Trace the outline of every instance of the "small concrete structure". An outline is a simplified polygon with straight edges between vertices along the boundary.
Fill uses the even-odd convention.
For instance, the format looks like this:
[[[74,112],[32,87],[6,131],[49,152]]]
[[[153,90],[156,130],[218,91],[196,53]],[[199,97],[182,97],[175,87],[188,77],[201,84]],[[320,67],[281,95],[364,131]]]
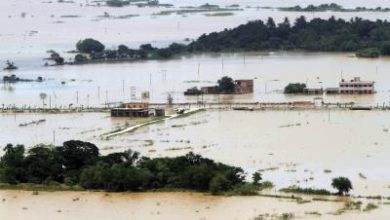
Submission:
[[[149,110],[149,103],[143,102],[135,102],[131,103],[124,103],[119,105],[119,107],[111,109],[111,116],[114,117],[147,117],[150,115]]]
[[[131,103],[124,103],[120,105],[120,108],[138,109],[148,109],[149,107],[149,103],[145,102],[133,102]]]
[[[148,109],[144,109],[126,108],[115,108],[111,109],[111,116],[114,117],[148,117],[149,115],[149,111]]]
[[[161,117],[165,116],[165,109],[159,108],[158,108],[154,110],[154,113],[155,117]]]
[[[234,89],[233,94],[250,94],[254,92],[254,81],[250,79],[251,80],[246,80],[240,79],[242,80],[235,80],[234,83]],[[201,90],[200,90],[202,94],[219,94],[218,87],[219,86],[209,86],[205,87],[201,87]]]

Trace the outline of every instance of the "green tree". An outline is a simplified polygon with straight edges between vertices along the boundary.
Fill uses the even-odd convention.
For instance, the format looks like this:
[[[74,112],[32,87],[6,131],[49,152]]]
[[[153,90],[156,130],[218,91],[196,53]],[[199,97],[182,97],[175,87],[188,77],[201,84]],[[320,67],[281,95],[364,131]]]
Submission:
[[[306,88],[306,84],[302,83],[289,83],[284,89],[284,93],[288,94],[292,94],[303,93],[305,88]]]
[[[84,53],[101,52],[105,49],[105,46],[103,44],[96,40],[91,38],[86,38],[88,39],[80,40],[76,45],[76,47],[79,52]]]
[[[234,92],[235,86],[233,79],[229,77],[225,76],[218,80],[218,89],[220,93],[230,94]]]
[[[173,54],[174,53],[170,50],[165,48],[161,49],[158,49],[157,52],[158,57],[163,58],[163,59],[170,58]]]
[[[1,182],[3,182],[11,184],[15,184],[19,182],[23,182],[25,178],[24,171],[23,163],[24,159],[25,147],[22,145],[18,145],[14,146],[10,144],[8,144],[4,149],[4,154],[0,159],[0,178]]]
[[[231,184],[227,178],[223,175],[221,174],[217,174],[211,181],[209,187],[210,192],[214,195],[215,195],[228,190],[231,189]]]
[[[343,193],[348,193],[349,191],[353,189],[351,181],[348,178],[344,177],[337,177],[332,180],[332,187],[338,190],[338,194],[341,195],[345,194]]]
[[[381,49],[381,53],[384,55],[389,56],[390,54],[390,42],[385,42],[387,43],[384,43]]]
[[[253,172],[252,181],[253,179],[253,184],[257,184],[256,185],[260,184],[261,179],[262,181],[262,176],[260,172],[255,172],[254,174]]]
[[[84,63],[88,61],[88,58],[84,55],[80,54],[76,54],[78,55],[75,55],[74,61],[77,63]]]

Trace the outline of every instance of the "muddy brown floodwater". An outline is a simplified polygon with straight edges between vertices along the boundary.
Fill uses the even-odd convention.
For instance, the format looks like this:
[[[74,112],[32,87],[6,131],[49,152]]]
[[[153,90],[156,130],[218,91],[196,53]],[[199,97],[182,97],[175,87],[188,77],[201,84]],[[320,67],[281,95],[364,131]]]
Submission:
[[[226,197],[210,196],[197,193],[123,193],[119,194],[95,192],[39,192],[37,196],[27,191],[0,191],[0,219],[25,220],[46,220],[53,219],[60,220],[79,219],[104,220],[113,219],[117,220],[158,219],[180,220],[185,219],[206,219],[247,220],[262,215],[277,216],[279,217],[285,213],[293,213],[294,217],[298,219],[346,219],[350,218],[359,220],[374,219],[383,219],[390,210],[390,205],[384,205],[377,209],[370,212],[356,211],[348,211],[342,214],[335,214],[344,207],[344,199],[337,202],[323,202],[315,201],[299,204],[293,200],[261,197]]]

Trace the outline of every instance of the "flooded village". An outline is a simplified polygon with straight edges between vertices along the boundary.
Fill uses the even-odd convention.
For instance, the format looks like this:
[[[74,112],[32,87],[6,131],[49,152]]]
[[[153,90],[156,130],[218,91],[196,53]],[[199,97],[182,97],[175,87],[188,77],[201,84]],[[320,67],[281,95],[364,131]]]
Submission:
[[[390,215],[390,132],[390,60],[386,48],[388,39],[386,22],[374,23],[390,19],[390,4],[384,0],[364,1],[341,0],[333,2],[321,0],[283,1],[272,0],[260,1],[220,0],[204,1],[127,1],[123,0],[97,1],[30,1],[0,2],[0,25],[7,27],[0,31],[0,219],[197,219],[232,219],[255,220],[278,219],[388,219]],[[359,33],[332,38],[327,31],[340,30],[346,32],[356,27]],[[324,29],[315,35],[319,40],[312,42],[311,24]],[[268,33],[266,37],[253,29],[256,25]],[[290,38],[282,38],[281,34],[291,31]],[[263,41],[252,43],[252,36]],[[308,28],[297,34],[294,30]]]

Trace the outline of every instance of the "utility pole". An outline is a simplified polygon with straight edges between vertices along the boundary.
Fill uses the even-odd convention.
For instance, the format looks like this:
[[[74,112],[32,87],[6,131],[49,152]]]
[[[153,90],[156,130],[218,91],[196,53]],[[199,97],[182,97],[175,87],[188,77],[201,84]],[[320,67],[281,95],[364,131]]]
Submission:
[[[198,69],[197,73],[198,77],[198,82],[200,79],[200,63],[198,63]]]
[[[79,104],[79,93],[80,92],[76,91],[76,104]]]
[[[89,94],[87,94],[87,108],[89,108],[89,98],[90,98]]]

